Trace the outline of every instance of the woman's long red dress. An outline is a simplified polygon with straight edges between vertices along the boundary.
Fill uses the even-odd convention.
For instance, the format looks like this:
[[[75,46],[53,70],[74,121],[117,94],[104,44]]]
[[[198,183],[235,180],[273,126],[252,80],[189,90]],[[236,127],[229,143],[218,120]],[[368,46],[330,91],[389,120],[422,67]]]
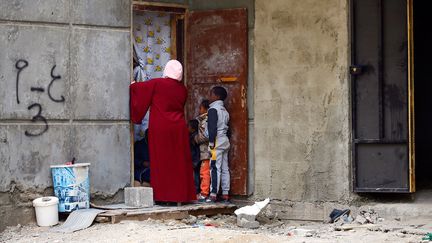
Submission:
[[[133,83],[130,87],[130,114],[131,118],[134,123],[140,123],[150,106],[151,107],[148,137],[149,141],[150,159],[151,186],[153,187],[154,200],[165,202],[188,202],[196,200],[196,196],[194,186],[191,153],[189,143],[189,136],[184,114],[184,107],[187,97],[187,91],[184,85],[176,80],[168,78],[159,78],[145,82]]]

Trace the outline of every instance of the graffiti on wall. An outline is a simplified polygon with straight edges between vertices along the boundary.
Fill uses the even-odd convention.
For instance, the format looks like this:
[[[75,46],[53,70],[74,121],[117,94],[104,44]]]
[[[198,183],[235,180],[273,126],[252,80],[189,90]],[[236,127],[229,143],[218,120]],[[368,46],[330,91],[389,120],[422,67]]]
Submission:
[[[25,135],[31,137],[39,136],[43,134],[48,130],[49,126],[47,119],[42,115],[43,109],[41,104],[36,102],[31,104],[26,108],[30,111],[35,109],[36,113],[31,120],[32,123],[41,122],[44,124],[44,128],[38,132],[33,132],[25,131]],[[59,98],[54,97],[51,91],[53,83],[61,79],[61,75],[56,75],[55,72],[56,65],[53,65],[50,72],[51,80],[47,88],[47,94],[50,100],[54,102],[59,103],[65,102],[65,97],[61,94]],[[16,100],[17,104],[20,104],[20,76],[21,72],[29,66],[29,61],[21,59],[15,63],[15,68],[17,69],[16,82]],[[31,87],[30,92],[45,93],[45,88],[41,87]]]

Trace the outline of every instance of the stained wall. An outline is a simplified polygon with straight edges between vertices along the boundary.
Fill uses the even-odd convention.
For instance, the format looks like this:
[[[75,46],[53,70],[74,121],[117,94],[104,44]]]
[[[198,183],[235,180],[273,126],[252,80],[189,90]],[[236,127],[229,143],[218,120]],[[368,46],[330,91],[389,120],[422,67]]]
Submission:
[[[277,201],[289,203],[302,202],[308,203],[325,202],[338,202],[346,200],[350,197],[350,164],[349,143],[350,139],[349,120],[349,90],[348,67],[349,54],[348,41],[348,1],[344,0],[301,1],[291,0],[277,0],[271,1],[255,0],[254,59],[254,109],[255,125],[254,136],[255,158],[255,198],[271,197]]]
[[[52,195],[50,165],[62,164],[74,157],[80,162],[90,162],[91,190],[93,196],[113,197],[130,183],[130,141],[129,112],[130,48],[130,0],[50,0],[32,1],[20,0],[14,1],[0,0],[0,202],[0,231],[7,225],[14,225],[34,220],[31,200],[42,195]]]

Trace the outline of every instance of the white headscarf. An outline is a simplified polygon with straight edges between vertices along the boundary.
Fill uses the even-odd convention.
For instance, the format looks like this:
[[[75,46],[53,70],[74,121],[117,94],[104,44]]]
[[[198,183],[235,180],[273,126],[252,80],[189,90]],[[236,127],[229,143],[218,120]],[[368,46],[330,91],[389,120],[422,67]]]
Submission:
[[[182,80],[183,69],[181,64],[179,61],[175,60],[171,60],[167,62],[167,63],[164,70],[163,77],[166,78],[166,77],[174,79],[180,81]]]

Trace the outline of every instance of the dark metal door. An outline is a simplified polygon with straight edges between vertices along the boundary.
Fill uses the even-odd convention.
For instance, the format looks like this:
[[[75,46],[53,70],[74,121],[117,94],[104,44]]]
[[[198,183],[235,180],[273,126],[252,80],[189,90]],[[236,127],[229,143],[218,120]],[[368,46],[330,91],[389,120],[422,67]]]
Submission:
[[[352,64],[350,71],[352,75],[353,141],[353,184],[355,192],[409,192],[414,190],[411,184],[410,170],[412,167],[410,141],[410,121],[408,105],[409,103],[408,62],[407,0],[352,0]]]
[[[189,95],[187,109],[188,118],[191,119],[198,115],[199,102],[204,98],[208,98],[210,89],[216,85],[225,87],[228,92],[228,97],[225,103],[230,116],[230,127],[232,131],[232,135],[230,139],[231,147],[229,154],[229,164],[231,175],[231,194],[242,195],[247,195],[247,140],[247,106],[246,101],[247,79],[247,9],[228,9],[226,10],[217,10],[189,12],[187,19],[186,48],[186,79]]]

